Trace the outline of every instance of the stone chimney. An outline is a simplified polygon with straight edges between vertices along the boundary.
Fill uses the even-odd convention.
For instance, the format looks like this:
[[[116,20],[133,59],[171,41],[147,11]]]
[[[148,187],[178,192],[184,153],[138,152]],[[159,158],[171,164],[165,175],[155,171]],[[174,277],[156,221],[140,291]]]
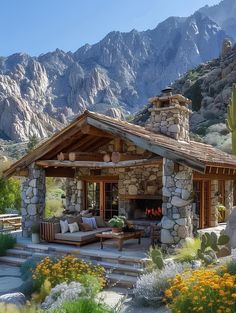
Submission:
[[[149,110],[151,113],[150,119],[148,121],[146,128],[156,133],[160,133],[168,136],[173,138],[177,140],[185,141],[189,142],[189,115],[191,112],[188,108],[188,106],[192,101],[182,95],[178,94],[172,94],[172,90],[169,86],[163,90],[161,95],[154,97],[149,100],[152,106]]]

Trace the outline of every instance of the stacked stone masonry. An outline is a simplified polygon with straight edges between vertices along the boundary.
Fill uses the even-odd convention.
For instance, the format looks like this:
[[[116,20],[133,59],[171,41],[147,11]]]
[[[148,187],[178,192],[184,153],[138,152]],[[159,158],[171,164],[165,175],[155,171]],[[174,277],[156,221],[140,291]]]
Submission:
[[[172,161],[168,159],[163,159],[163,202],[162,209],[163,217],[162,221],[161,240],[162,244],[166,245],[175,244],[181,244],[188,237],[192,237],[193,232],[192,225],[193,212],[192,211],[193,193],[192,170],[188,168],[181,165],[177,165]]]
[[[32,225],[38,222],[42,219],[44,215],[45,203],[45,171],[33,163],[33,164],[29,166],[29,175],[22,184],[22,228],[23,236],[26,237],[30,235]]]

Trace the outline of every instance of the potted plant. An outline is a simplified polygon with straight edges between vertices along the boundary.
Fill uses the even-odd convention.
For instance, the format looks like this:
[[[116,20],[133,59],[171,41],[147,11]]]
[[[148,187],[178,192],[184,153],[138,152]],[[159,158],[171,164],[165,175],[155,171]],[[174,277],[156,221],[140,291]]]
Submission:
[[[225,221],[225,215],[226,207],[222,204],[218,203],[217,207],[216,205],[218,220],[218,222],[221,223]]]
[[[36,223],[32,225],[31,229],[32,243],[37,244],[40,242],[40,228],[39,223]]]
[[[125,217],[121,216],[113,216],[113,218],[109,220],[109,224],[110,224],[112,228],[112,232],[115,233],[123,232],[122,231],[122,229],[125,225]]]

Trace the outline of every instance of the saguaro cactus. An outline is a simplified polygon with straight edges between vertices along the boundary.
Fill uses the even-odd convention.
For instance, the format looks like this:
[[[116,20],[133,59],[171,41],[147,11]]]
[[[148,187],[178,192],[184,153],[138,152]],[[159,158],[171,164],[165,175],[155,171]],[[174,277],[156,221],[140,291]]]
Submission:
[[[232,95],[229,104],[227,108],[227,116],[226,123],[227,127],[232,134],[232,154],[236,155],[236,84],[233,84],[232,91]]]

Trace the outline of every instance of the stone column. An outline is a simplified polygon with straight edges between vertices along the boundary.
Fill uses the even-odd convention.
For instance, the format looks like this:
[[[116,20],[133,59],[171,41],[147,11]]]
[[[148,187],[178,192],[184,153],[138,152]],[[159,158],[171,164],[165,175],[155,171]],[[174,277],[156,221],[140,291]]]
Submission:
[[[84,201],[83,197],[84,189],[84,185],[83,181],[79,180],[75,178],[67,178],[66,185],[66,209],[67,209],[71,211],[78,211],[78,212],[84,209],[83,205]]]
[[[28,237],[31,232],[31,226],[35,223],[40,221],[44,217],[45,201],[45,195],[46,191],[45,186],[45,173],[44,169],[40,167],[33,163],[29,166],[28,171],[29,169],[29,175],[22,184],[22,233],[23,237]]]
[[[187,237],[192,237],[193,233],[192,217],[193,219],[192,204],[193,182],[192,171],[190,168],[180,165],[176,164],[172,161],[164,158],[163,161],[163,201],[162,210],[163,216],[161,224],[162,227],[161,232],[161,241],[164,246],[174,244],[182,244]]]
[[[218,203],[218,180],[212,180],[211,183],[211,196],[210,200],[211,200],[210,206],[211,212],[210,219],[209,224],[210,222],[210,227],[214,227],[218,225],[218,212],[216,208]]]
[[[233,205],[233,199],[234,201],[233,193],[234,185],[234,181],[230,180],[226,180],[225,183],[225,204],[226,210],[225,214],[226,220],[227,220],[232,211]]]

